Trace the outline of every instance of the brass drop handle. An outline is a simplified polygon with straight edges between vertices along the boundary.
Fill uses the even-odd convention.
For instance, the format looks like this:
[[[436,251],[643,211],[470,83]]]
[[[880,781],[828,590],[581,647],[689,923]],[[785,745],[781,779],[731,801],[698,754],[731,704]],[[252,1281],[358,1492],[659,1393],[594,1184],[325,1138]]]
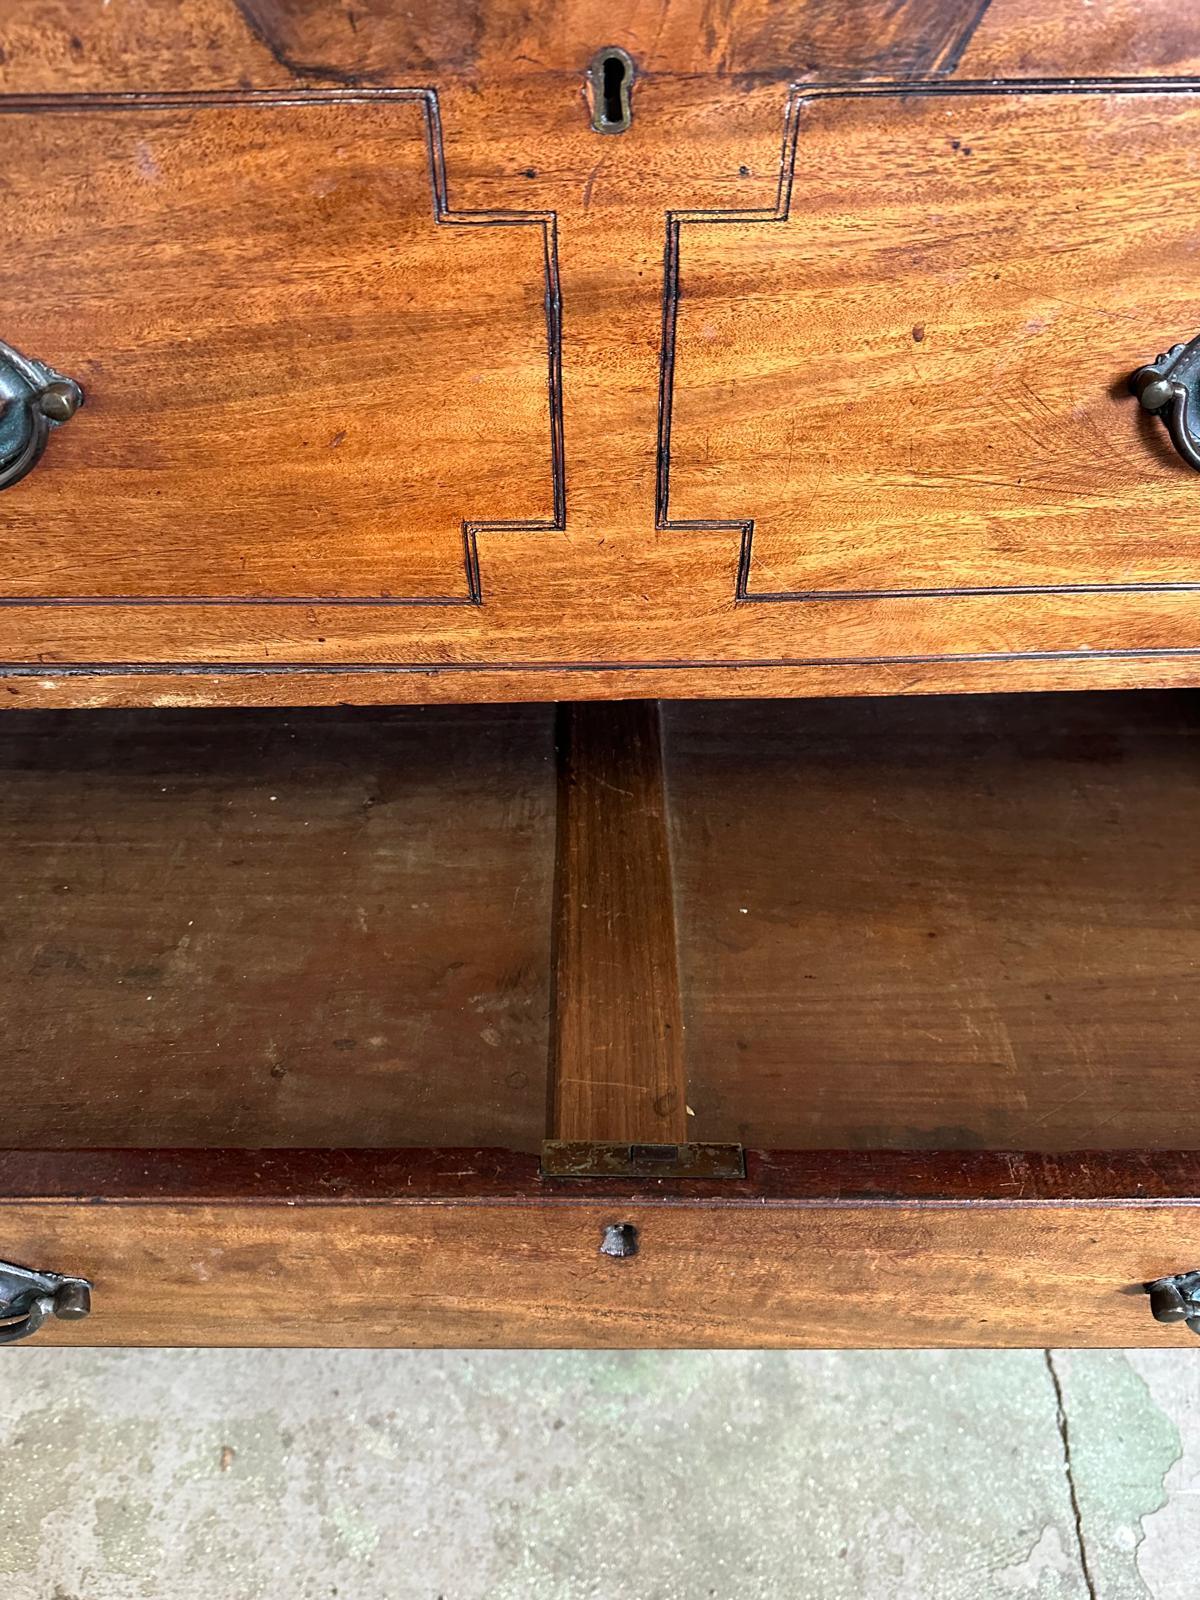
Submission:
[[[79,384],[43,363],[26,357],[0,339],[0,490],[16,484],[36,465],[45,448],[51,432],[69,420],[83,403],[84,395]]]
[[[0,1344],[15,1343],[36,1333],[49,1315],[72,1321],[86,1317],[91,1310],[91,1283],[86,1279],[49,1272],[38,1271],[0,1262]]]
[[[1200,471],[1200,435],[1195,430],[1197,406],[1200,402],[1200,335],[1189,343],[1176,345],[1149,364],[1138,369],[1129,380],[1129,386],[1144,409],[1165,422],[1172,442],[1179,455],[1195,470]]]
[[[1193,1333],[1200,1335],[1200,1271],[1192,1271],[1155,1280],[1144,1285],[1150,1297],[1151,1315],[1160,1323],[1184,1322]]]

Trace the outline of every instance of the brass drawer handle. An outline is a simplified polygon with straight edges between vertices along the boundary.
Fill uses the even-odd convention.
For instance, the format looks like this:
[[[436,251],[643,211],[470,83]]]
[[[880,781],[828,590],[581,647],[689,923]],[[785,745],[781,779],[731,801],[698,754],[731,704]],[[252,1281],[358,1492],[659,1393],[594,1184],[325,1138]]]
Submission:
[[[41,362],[24,357],[12,347],[0,340],[0,490],[14,485],[36,465],[53,430],[69,420],[83,403],[83,391],[76,382]]]
[[[41,1272],[0,1262],[0,1344],[14,1343],[35,1334],[49,1315],[69,1320],[85,1318],[91,1310],[91,1284],[86,1279],[49,1272]]]
[[[1198,402],[1197,386],[1200,381],[1200,335],[1189,343],[1175,345],[1152,363],[1139,368],[1129,380],[1129,386],[1144,409],[1165,421],[1172,442],[1179,455],[1193,468],[1200,471],[1200,435],[1194,431],[1193,420]]]
[[[1193,1333],[1200,1335],[1200,1271],[1193,1271],[1157,1279],[1144,1285],[1150,1297],[1151,1314],[1159,1323],[1173,1323],[1183,1321]]]

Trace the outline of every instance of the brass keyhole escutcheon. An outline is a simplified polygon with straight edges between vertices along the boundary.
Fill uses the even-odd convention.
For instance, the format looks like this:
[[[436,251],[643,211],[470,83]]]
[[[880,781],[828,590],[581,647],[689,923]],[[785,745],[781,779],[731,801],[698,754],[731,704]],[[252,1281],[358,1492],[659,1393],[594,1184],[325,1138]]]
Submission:
[[[607,134],[622,133],[629,128],[632,118],[632,89],[635,72],[633,61],[626,51],[616,46],[608,46],[597,52],[589,67],[587,77],[587,96],[591,111],[591,124],[595,131]]]

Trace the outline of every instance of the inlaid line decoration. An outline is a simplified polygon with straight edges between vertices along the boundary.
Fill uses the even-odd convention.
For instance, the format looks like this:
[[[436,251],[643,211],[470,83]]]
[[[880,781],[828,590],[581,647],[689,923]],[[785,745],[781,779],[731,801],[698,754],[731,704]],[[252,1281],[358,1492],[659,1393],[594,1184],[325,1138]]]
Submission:
[[[385,661],[192,661],[0,662],[0,679],[32,681],[50,689],[65,681],[112,678],[120,679],[259,678],[287,680],[310,675],[321,678],[504,676],[539,673],[561,676],[673,672],[736,673],[781,669],[826,669],[894,667],[1007,665],[1013,663],[1086,664],[1098,661],[1127,662],[1189,662],[1200,659],[1200,646],[1132,647],[1047,649],[852,656],[693,657],[687,660],[610,658],[566,661],[539,659],[508,661],[403,662]]]
[[[776,203],[770,208],[668,211],[666,218],[659,398],[655,527],[662,532],[730,532],[740,539],[735,592],[735,603],[826,602],[1031,595],[1124,594],[1200,591],[1200,582],[1123,582],[778,591],[752,590],[755,518],[680,520],[670,517],[670,458],[680,280],[680,235],[687,224],[785,223],[790,219],[799,127],[806,104],[823,99],[855,99],[1053,95],[1179,93],[1200,93],[1200,81],[1193,79],[1107,79],[1103,80],[1064,80],[927,82],[899,85],[894,83],[857,85],[793,85],[785,109]]]
[[[552,498],[550,519],[463,521],[461,527],[465,594],[426,596],[232,595],[0,596],[0,608],[88,607],[319,606],[344,608],[481,606],[483,599],[477,535],[494,531],[556,532],[565,529],[566,509],[564,426],[562,396],[562,317],[556,211],[495,210],[457,211],[450,205],[438,91],[427,87],[353,90],[257,91],[21,97],[0,97],[0,114],[183,110],[217,107],[302,107],[365,103],[418,104],[422,111],[434,223],[452,227],[536,227],[542,235]]]

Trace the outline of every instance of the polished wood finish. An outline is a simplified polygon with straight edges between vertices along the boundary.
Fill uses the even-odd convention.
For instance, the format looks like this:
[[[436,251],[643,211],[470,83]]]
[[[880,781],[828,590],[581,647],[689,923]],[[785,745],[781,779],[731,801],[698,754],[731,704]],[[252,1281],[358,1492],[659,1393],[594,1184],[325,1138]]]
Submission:
[[[380,3],[348,7],[331,0],[178,0],[170,6],[85,0],[7,0],[0,21],[0,92],[16,94],[326,86],[427,81],[432,70],[452,83],[476,84],[583,71],[598,45],[617,40],[654,75],[706,75],[742,83],[759,76],[782,82],[935,77],[1159,76],[1200,71],[1200,17],[1178,0],[1098,0],[1086,7],[1065,7],[1060,0],[798,0],[785,6],[757,0],[700,8],[688,0],[559,0],[534,10],[509,0],[446,0],[439,6]]]
[[[1190,7],[1171,0],[1104,0],[1088,5],[1064,5],[1061,0],[989,0],[960,56],[955,75],[967,78],[1067,76],[1090,77],[1114,75],[1147,77],[1200,73],[1200,16]]]
[[[206,1154],[10,1156],[0,1161],[0,1226],[8,1250],[94,1277],[94,1311],[87,1323],[46,1325],[44,1343],[561,1346],[1158,1345],[1179,1344],[1179,1332],[1151,1321],[1143,1281],[1195,1263],[1200,1168],[1195,1157],[1079,1157],[1057,1161],[988,1156],[752,1156],[748,1181],[700,1194],[665,1185],[546,1185],[531,1159],[476,1152],[415,1152],[222,1157],[206,1171]],[[639,1231],[639,1254],[617,1261],[598,1251],[606,1225],[631,1222]]]
[[[1195,695],[1126,695],[672,707],[666,722],[693,1136],[792,1147],[998,1148],[1057,1151],[1114,1145],[1152,1149],[1200,1148],[1200,927],[1196,905],[1200,703]]]
[[[679,1142],[688,1140],[682,1021],[658,708],[652,701],[562,707],[558,723],[560,774],[554,956],[554,1054],[551,1068],[549,1137],[560,1140]]]
[[[0,571],[9,624],[25,619],[67,650],[77,614],[106,655],[141,654],[139,632],[175,651],[227,654],[231,626],[268,649],[281,616],[304,616],[307,628],[355,637],[360,602],[370,600],[377,627],[391,606],[470,607],[476,579],[466,516],[547,525],[554,513],[547,481],[550,431],[540,226],[438,225],[432,214],[428,97],[412,92],[361,103],[163,105],[117,110],[81,106],[8,113],[1,126],[23,160],[6,167],[6,196],[23,249],[0,252],[5,338],[20,349],[66,360],[87,394],[86,426],[61,432],[50,470],[0,499]]]
[[[1194,82],[1151,83],[1195,65],[1197,25],[1162,6],[1107,0],[1074,44],[1045,0],[729,6],[561,3],[532,18],[505,3],[346,11],[319,3],[49,8],[14,3],[0,20],[0,102],[10,155],[5,337],[83,378],[90,401],[29,480],[0,502],[0,649],[11,704],[408,699],[815,693],[1195,681],[1199,647],[1189,474],[1120,386],[1129,370],[1189,333],[1190,165],[1200,126]],[[580,87],[588,58],[611,39],[638,61],[633,128],[616,139],[592,132]]]
[[[536,1151],[544,1135],[555,798],[551,714],[540,708],[312,712],[291,718],[255,712],[43,714],[0,724],[0,1014],[4,1015],[3,1144],[13,1146],[497,1144]]]
[[[1158,349],[1168,326],[1191,338],[1197,311],[1189,282],[1190,234],[1165,220],[1185,212],[1200,133],[1200,99],[1190,95],[979,92],[903,100],[891,94],[832,96],[801,104],[791,211],[783,224],[686,222],[681,233],[671,460],[671,518],[691,527],[753,515],[741,589],[780,628],[818,641],[839,634],[863,654],[931,654],[963,650],[1061,648],[1070,629],[1112,641],[1139,609],[1142,628],[1188,629],[1197,609],[1196,475],[1176,454],[1161,423],[1132,407],[1121,381],[1132,346]],[[1154,256],[1152,283],[1141,269]]]
[[[276,707],[460,703],[464,701],[552,701],[558,699],[639,697],[651,682],[662,693],[678,699],[767,697],[780,693],[781,669],[768,665],[749,667],[711,666],[701,673],[689,667],[656,670],[583,668],[472,668],[468,670],[369,666],[283,670],[274,668],[170,670],[110,664],[67,671],[43,668],[0,668],[0,703],[12,710],[63,707],[193,707],[259,705]],[[1003,657],[947,662],[805,663],[803,681],[807,695],[842,696],[935,693],[969,694],[1012,689],[1019,667]],[[1172,656],[1065,656],[1042,662],[1036,688],[1074,690],[1189,687],[1195,683],[1195,666],[1188,652]]]

